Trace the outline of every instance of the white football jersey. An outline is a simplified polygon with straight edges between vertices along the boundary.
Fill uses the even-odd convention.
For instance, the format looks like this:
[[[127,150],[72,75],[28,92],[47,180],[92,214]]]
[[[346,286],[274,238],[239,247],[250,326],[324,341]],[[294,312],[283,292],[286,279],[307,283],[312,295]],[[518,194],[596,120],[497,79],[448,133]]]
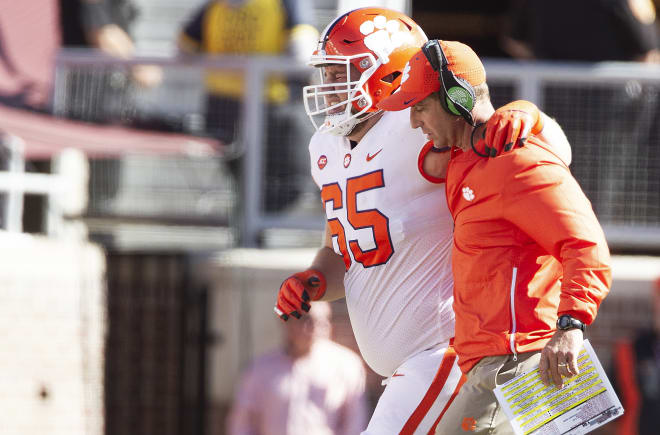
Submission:
[[[375,372],[388,377],[407,359],[450,339],[454,335],[453,286],[451,267],[451,250],[453,222],[446,203],[444,184],[432,184],[422,176],[418,168],[418,157],[427,140],[420,129],[410,129],[409,110],[385,113],[353,150],[347,138],[317,133],[312,137],[309,148],[313,178],[320,188],[329,225],[332,230],[334,251],[343,257],[347,270],[344,279],[347,306],[355,336],[364,359]]]

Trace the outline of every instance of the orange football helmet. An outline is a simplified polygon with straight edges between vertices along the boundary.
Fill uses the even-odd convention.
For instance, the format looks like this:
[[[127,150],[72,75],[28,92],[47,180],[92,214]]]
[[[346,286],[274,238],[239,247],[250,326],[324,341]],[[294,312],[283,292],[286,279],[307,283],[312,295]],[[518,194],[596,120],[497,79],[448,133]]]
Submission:
[[[317,131],[347,136],[357,124],[380,112],[376,107],[377,103],[398,89],[405,65],[412,55],[428,40],[422,30],[411,18],[400,12],[383,8],[361,8],[343,14],[330,23],[322,33],[316,50],[310,59],[309,66],[320,67],[321,83],[304,87],[303,94],[305,109]],[[324,68],[337,65],[345,67],[346,80],[342,82],[326,82]],[[359,77],[354,77],[356,69]]]

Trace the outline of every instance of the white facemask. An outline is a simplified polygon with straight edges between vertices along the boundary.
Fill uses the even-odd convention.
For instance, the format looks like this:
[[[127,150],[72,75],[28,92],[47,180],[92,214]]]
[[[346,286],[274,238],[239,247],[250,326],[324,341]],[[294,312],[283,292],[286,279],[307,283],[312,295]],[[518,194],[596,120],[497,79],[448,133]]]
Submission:
[[[309,64],[316,67],[332,65],[343,65],[346,69],[346,81],[338,83],[324,83],[323,71],[321,70],[321,84],[305,86],[303,90],[303,98],[306,112],[317,131],[342,136],[348,136],[359,123],[380,112],[367,112],[372,106],[372,99],[364,87],[367,81],[380,65],[370,53],[351,56],[313,56]],[[359,59],[370,67],[361,74],[358,80],[350,81],[350,73],[351,61]],[[338,95],[346,99],[328,106],[327,97],[332,95]],[[358,111],[354,113],[354,106],[358,107]]]

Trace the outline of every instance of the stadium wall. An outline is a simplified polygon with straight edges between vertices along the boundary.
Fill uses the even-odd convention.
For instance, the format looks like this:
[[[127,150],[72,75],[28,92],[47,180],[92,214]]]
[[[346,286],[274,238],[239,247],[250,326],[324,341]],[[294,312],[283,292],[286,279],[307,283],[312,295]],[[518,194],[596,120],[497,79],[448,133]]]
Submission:
[[[102,435],[104,430],[103,413],[103,355],[105,328],[104,289],[105,260],[103,252],[97,246],[81,241],[67,241],[14,233],[0,233],[0,243],[4,248],[0,254],[0,349],[0,407],[2,414],[0,421],[0,433],[10,435]]]

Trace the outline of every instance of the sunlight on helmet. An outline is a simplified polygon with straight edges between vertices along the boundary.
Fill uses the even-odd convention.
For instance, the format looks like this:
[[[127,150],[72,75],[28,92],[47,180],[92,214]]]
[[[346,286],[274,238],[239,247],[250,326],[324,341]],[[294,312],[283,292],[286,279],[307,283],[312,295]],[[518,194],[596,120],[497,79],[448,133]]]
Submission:
[[[363,8],[348,12],[331,22],[322,33],[316,50],[309,61],[309,65],[319,68],[320,82],[303,88],[303,98],[306,112],[317,131],[345,136],[350,134],[356,125],[379,113],[376,104],[382,99],[392,94],[399,86],[401,74],[407,61],[428,39],[421,29],[411,18],[399,12],[383,8]],[[341,69],[343,74],[327,74],[329,68]]]

